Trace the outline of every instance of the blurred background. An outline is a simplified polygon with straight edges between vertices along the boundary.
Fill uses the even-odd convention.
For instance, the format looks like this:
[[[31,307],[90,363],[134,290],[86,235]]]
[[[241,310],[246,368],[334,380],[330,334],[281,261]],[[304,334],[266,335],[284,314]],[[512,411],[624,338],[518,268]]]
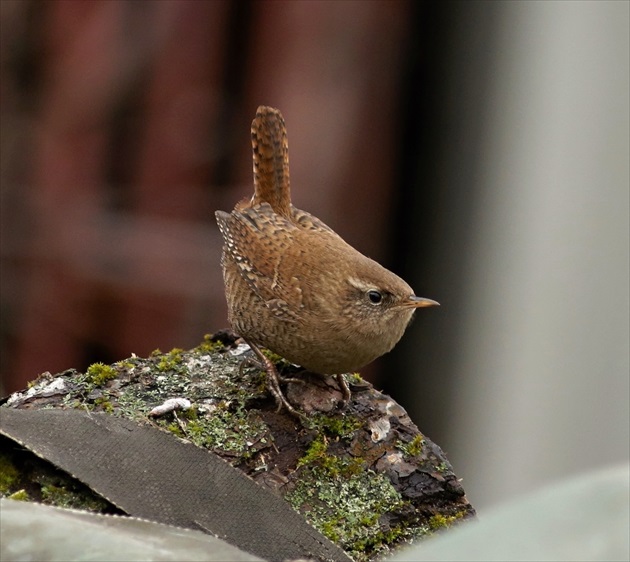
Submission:
[[[55,372],[176,347],[194,347],[205,334],[228,326],[219,262],[221,240],[212,213],[229,209],[252,190],[250,124],[260,103],[280,108],[288,125],[293,203],[324,220],[351,244],[404,277],[420,295],[441,301],[441,308],[421,310],[398,348],[363,372],[407,409],[419,428],[446,450],[473,504],[479,509],[575,473],[629,459],[629,4],[625,2],[330,1],[176,0],[148,1],[4,0],[0,1],[1,371],[3,393],[20,389],[43,371]]]

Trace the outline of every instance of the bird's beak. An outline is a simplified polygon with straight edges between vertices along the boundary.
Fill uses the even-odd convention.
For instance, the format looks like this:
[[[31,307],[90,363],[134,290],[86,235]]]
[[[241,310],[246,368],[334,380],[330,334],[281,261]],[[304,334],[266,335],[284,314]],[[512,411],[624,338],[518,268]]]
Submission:
[[[440,306],[439,302],[426,298],[418,297],[414,295],[409,297],[409,300],[402,303],[402,306],[412,308],[418,308],[436,306]]]

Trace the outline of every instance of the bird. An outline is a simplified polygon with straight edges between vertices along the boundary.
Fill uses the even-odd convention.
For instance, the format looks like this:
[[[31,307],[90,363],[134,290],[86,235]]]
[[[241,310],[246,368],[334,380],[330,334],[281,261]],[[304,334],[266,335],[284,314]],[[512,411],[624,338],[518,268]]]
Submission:
[[[352,396],[343,374],[356,371],[392,349],[402,337],[417,308],[439,306],[437,301],[417,296],[404,280],[347,243],[320,219],[291,205],[288,140],[285,123],[280,110],[261,105],[257,110],[251,129],[253,155],[254,195],[239,202],[231,212],[216,211],[215,215],[223,241],[221,262],[228,310],[228,320],[232,328],[251,348],[268,377],[268,387],[280,410],[283,406],[292,414],[297,412],[284,396],[280,385],[283,381],[273,362],[261,352],[262,347],[313,373],[335,376],[342,391],[344,405]]]

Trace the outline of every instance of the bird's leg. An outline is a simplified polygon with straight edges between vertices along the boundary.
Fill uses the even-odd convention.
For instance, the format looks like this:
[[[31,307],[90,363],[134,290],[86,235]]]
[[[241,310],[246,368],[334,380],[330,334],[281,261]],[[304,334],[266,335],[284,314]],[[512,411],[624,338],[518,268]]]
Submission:
[[[267,364],[259,359],[252,357],[247,357],[242,360],[239,366],[239,373],[242,377],[244,368],[251,366],[263,370],[267,372]],[[280,374],[274,364],[271,362],[275,370],[277,377],[278,381],[284,383],[293,382],[301,384],[306,384],[306,381],[300,378],[292,377],[287,377]],[[253,350],[253,348],[249,342],[247,342],[251,349]]]
[[[284,378],[280,376],[273,362],[263,354],[261,350],[255,345],[247,340],[245,340],[256,356],[257,360],[260,364],[261,368],[265,370],[267,374],[268,385],[269,389],[277,404],[277,411],[279,411],[284,407],[293,416],[301,417],[300,413],[296,411],[283,394],[280,385],[280,381],[287,382],[285,381],[304,382],[299,379],[289,378]]]
[[[343,401],[341,407],[343,407],[348,404],[351,398],[351,391],[347,382],[342,374],[336,374],[335,378],[342,392],[342,399]]]

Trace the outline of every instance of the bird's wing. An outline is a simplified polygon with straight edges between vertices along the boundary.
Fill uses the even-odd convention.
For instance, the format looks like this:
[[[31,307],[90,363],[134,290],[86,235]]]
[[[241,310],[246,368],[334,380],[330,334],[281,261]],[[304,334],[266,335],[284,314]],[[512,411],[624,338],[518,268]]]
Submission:
[[[253,292],[260,297],[275,315],[287,321],[297,321],[299,317],[298,313],[303,305],[303,297],[298,278],[291,275],[292,267],[288,267],[286,261],[300,260],[298,245],[294,243],[297,227],[290,221],[274,212],[269,204],[263,203],[254,207],[243,208],[230,214],[220,211],[216,213],[217,222],[224,240],[224,251],[236,266],[237,270]]]

